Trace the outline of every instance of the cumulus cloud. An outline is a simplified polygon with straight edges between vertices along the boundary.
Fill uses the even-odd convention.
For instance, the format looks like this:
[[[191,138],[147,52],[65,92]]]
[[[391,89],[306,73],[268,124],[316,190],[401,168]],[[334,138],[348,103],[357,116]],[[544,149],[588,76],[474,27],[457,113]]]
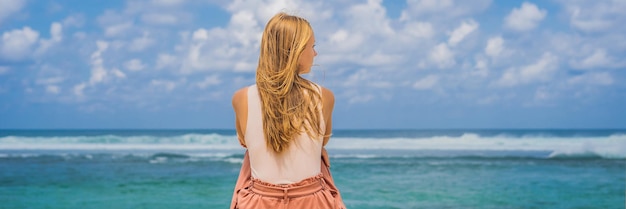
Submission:
[[[60,83],[65,80],[64,78],[59,76],[54,76],[56,77],[40,78],[35,81],[36,84],[41,85],[45,85],[56,84]]]
[[[567,80],[568,83],[574,85],[604,85],[602,86],[610,85],[614,83],[614,80],[610,73],[606,72],[600,72],[596,73],[587,73],[580,75],[575,76]]]
[[[112,70],[111,68],[111,73],[118,78],[122,78],[120,79],[126,78],[126,74],[122,72],[122,71],[117,68],[113,68]]]
[[[370,101],[374,99],[375,98],[374,95],[369,94],[366,94],[362,95],[354,95],[349,97],[348,103],[352,104],[359,103],[365,103]]]
[[[176,82],[167,80],[163,80],[155,79],[157,80],[152,80],[150,83],[151,85],[156,87],[167,92],[170,92],[176,88],[177,86]]]
[[[386,10],[384,6],[382,6],[382,0],[369,0],[365,3],[361,4],[356,4],[347,9],[347,13],[348,21],[350,21],[349,25],[352,25],[355,30],[369,34],[373,35],[377,34],[386,35],[394,35],[394,30],[390,27],[390,22],[386,15]]]
[[[67,17],[63,20],[61,24],[64,26],[70,27],[82,27],[86,21],[84,16],[80,14],[74,14],[76,15],[71,15]]]
[[[347,52],[355,50],[363,44],[366,39],[362,34],[358,33],[351,32],[345,29],[340,29],[329,35],[329,40],[331,45],[336,46],[332,50],[339,52]]]
[[[463,21],[461,25],[452,32],[448,40],[448,44],[451,46],[455,46],[456,45],[464,39],[467,35],[471,33],[479,27],[479,24],[473,20],[469,20]]]
[[[62,24],[57,22],[53,22],[51,25],[50,30],[51,37],[48,39],[41,39],[39,48],[36,51],[37,55],[45,52],[52,46],[61,42],[63,38],[63,28]]]
[[[621,8],[617,0],[592,3],[576,0],[559,1],[567,11],[526,2],[514,5],[500,3],[497,8],[508,7],[503,13],[482,12],[489,8],[492,0],[408,0],[399,17],[391,17],[382,0],[357,1],[353,0],[332,2],[301,0],[285,1],[253,0],[209,1],[220,6],[231,18],[218,23],[203,21],[213,15],[188,12],[189,7],[208,3],[179,0],[130,1],[124,8],[111,8],[96,18],[99,28],[83,27],[88,22],[93,22],[92,16],[70,15],[62,19],[50,21],[50,38],[44,30],[41,34],[30,28],[3,32],[14,46],[6,45],[7,41],[0,42],[1,61],[29,59],[32,53],[36,63],[45,62],[49,56],[36,56],[35,49],[54,49],[53,41],[66,42],[63,46],[76,47],[62,52],[66,56],[77,57],[79,68],[87,63],[90,70],[82,82],[72,87],[60,83],[37,86],[47,92],[72,93],[80,97],[99,93],[100,89],[123,94],[135,84],[146,83],[157,91],[201,91],[253,83],[261,33],[267,20],[280,10],[307,18],[314,27],[319,55],[314,62],[321,66],[328,84],[335,85],[337,94],[342,100],[351,103],[377,102],[387,94],[393,94],[398,87],[408,87],[411,91],[435,89],[452,94],[458,93],[457,89],[468,89],[463,93],[488,92],[490,87],[505,86],[522,91],[557,82],[561,84],[606,86],[618,84],[621,74],[606,74],[606,68],[618,68],[626,65],[621,59],[624,46],[623,29],[615,27],[624,16],[607,7]],[[561,11],[565,13],[551,21],[573,27],[545,27],[530,42],[528,36],[519,36],[499,30],[526,31],[536,29],[547,16]],[[504,21],[502,27],[485,26],[484,18],[496,18]],[[503,102],[507,97],[490,97],[488,93],[474,98],[487,98],[485,103]],[[548,88],[538,92],[535,98],[547,98],[550,91],[561,91]],[[189,85],[170,80],[172,75],[190,79]],[[0,66],[0,74],[19,69]],[[559,72],[559,60],[563,60],[566,68]],[[575,74],[566,73],[572,69],[586,69]],[[91,49],[94,40],[98,40],[97,49]],[[90,54],[92,56],[80,63],[80,58]],[[449,78],[455,78],[457,82],[442,82]],[[600,10],[592,5],[606,5]],[[130,82],[111,82],[126,79]],[[447,69],[436,71],[430,69]]]
[[[221,84],[222,82],[219,77],[220,76],[214,75],[210,76],[208,76],[202,81],[197,83],[196,86],[201,89],[205,89],[210,86],[213,86]]]
[[[46,92],[53,94],[58,94],[60,91],[60,87],[55,85],[50,85],[46,86]]]
[[[177,65],[178,58],[176,56],[168,54],[162,53],[163,54],[159,54],[156,61],[156,69],[160,69],[173,67]]]
[[[505,19],[505,23],[508,28],[518,31],[526,31],[534,29],[538,25],[540,21],[544,19],[547,14],[547,11],[543,9],[539,9],[535,4],[524,2],[520,8],[514,8]]]
[[[141,16],[141,20],[146,23],[150,24],[159,25],[171,25],[176,24],[180,21],[178,21],[178,17],[172,14],[152,13],[147,13],[149,14],[144,14]]]
[[[74,95],[78,97],[79,98],[83,98],[84,96],[84,90],[86,86],[86,83],[81,83],[77,85],[76,84],[73,88],[73,91]]]
[[[491,4],[491,0],[475,0],[471,1],[457,0],[407,0],[407,8],[401,12],[400,20],[422,19],[425,17],[429,17],[429,19],[439,19],[448,20],[480,12],[488,8]]]
[[[596,1],[568,0],[558,0],[566,9],[570,17],[570,24],[572,27],[585,32],[592,32],[609,31],[614,28],[622,26],[622,24],[626,19],[626,14],[622,11],[626,11],[626,2],[618,0]]]
[[[104,41],[96,41],[97,49],[94,53],[91,54],[91,63],[92,67],[91,72],[91,76],[89,82],[92,85],[99,83],[104,81],[107,76],[108,73],[104,66],[102,55],[102,53],[106,51],[109,46],[109,43]]]
[[[404,32],[412,37],[417,38],[425,38],[427,39],[433,37],[435,33],[435,31],[431,23],[427,22],[413,21],[409,22],[407,22],[404,28]]]
[[[558,58],[550,52],[545,52],[535,63],[525,66],[517,68],[515,67],[509,69],[505,71],[501,78],[496,83],[501,86],[507,86],[509,87],[524,84],[541,81],[549,81],[554,73],[558,68]]]
[[[593,53],[586,57],[581,60],[574,60],[571,62],[571,66],[576,69],[590,69],[588,70],[599,68],[610,68],[615,67],[620,65],[616,63],[612,60],[604,49],[596,49]]]
[[[3,33],[2,40],[0,51],[2,58],[14,61],[19,61],[31,56],[32,50],[33,48],[39,40],[39,32],[34,30],[29,27],[24,27],[21,29],[17,29],[6,32]]]
[[[445,43],[441,43],[433,48],[429,54],[429,58],[434,64],[440,68],[447,68],[452,66],[456,63],[454,59],[454,54]]]
[[[484,50],[486,55],[493,57],[499,56],[503,51],[504,49],[504,39],[500,36],[496,36],[498,37],[493,37],[489,39],[486,46]]]
[[[154,5],[165,6],[174,6],[179,5],[185,2],[185,0],[153,0],[151,1]]]
[[[26,0],[0,0],[0,23],[1,23],[6,19],[12,15],[18,12],[22,9],[26,2]]]
[[[60,76],[56,76],[54,77],[40,78],[35,81],[35,84],[43,86],[45,90],[45,92],[52,94],[56,94],[60,93],[61,89],[62,88],[58,85],[60,84],[66,79]]]
[[[429,75],[425,77],[416,81],[413,85],[412,87],[415,89],[420,90],[426,90],[431,89],[437,85],[439,80],[439,77],[436,75]]]
[[[184,50],[182,65],[180,69],[182,73],[190,73],[199,71],[216,70],[227,70],[246,71],[250,72],[254,70],[254,56],[257,52],[257,48],[259,44],[262,30],[251,12],[241,11],[234,14],[231,19],[227,28],[213,28],[209,30],[202,28],[196,30],[190,34],[185,34],[183,38],[183,44],[179,47]]]
[[[126,33],[135,25],[131,22],[122,22],[124,23],[120,23],[111,25],[105,27],[105,35],[109,37],[112,37],[119,36]]]
[[[73,88],[74,95],[79,99],[83,99],[85,95],[84,94],[84,90],[88,87],[94,87],[99,84],[104,83],[113,78],[122,79],[126,78],[126,75],[122,71],[117,68],[108,69],[105,67],[103,55],[110,47],[110,43],[106,41],[98,40],[96,43],[97,50],[92,53],[90,57],[91,73],[88,81],[75,85]]]
[[[144,32],[142,36],[137,38],[135,38],[133,39],[128,47],[130,51],[135,51],[133,52],[142,51],[155,43],[155,41],[154,39],[149,37],[149,33],[148,32]]]
[[[124,67],[128,70],[133,71],[139,71],[144,69],[145,67],[141,60],[137,59],[131,59],[124,63]]]

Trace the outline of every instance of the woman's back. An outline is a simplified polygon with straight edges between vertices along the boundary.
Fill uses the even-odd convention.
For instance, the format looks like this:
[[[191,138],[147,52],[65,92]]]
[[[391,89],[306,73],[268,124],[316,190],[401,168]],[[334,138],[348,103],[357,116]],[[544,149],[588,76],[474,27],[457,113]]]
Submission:
[[[323,146],[328,142],[332,126],[331,116],[334,103],[334,96],[332,92],[300,76],[310,72],[316,52],[314,48],[315,44],[315,37],[309,22],[300,17],[279,13],[270,19],[263,33],[256,77],[256,85],[240,89],[233,95],[233,107],[235,111],[237,135],[240,142],[247,149],[233,196],[231,208],[344,208],[340,195],[335,186],[330,173],[327,155],[323,150]]]
[[[323,144],[323,140],[321,136],[318,138],[311,138],[305,133],[301,134],[291,141],[286,149],[280,153],[275,152],[272,148],[267,146],[266,139],[264,138],[261,111],[261,105],[257,87],[254,85],[247,88],[248,110],[246,130],[244,136],[245,143],[249,152],[252,177],[273,184],[288,184],[297,182],[320,173],[320,166],[310,166],[321,164],[321,152]],[[320,120],[321,130],[324,130],[324,120]],[[320,118],[322,113],[320,108]],[[315,106],[321,106],[321,104]]]

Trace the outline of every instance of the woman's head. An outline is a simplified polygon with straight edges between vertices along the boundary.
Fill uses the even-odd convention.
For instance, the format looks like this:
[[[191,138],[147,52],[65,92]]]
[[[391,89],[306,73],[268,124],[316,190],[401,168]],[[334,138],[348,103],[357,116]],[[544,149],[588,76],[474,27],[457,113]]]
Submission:
[[[308,21],[303,18],[297,16],[289,15],[285,13],[279,13],[270,19],[266,26],[262,36],[258,70],[268,70],[271,72],[260,72],[278,76],[289,79],[285,77],[294,77],[300,74],[309,72],[313,62],[313,57],[317,54],[313,48],[315,38],[311,27]]]
[[[256,79],[262,102],[264,129],[268,145],[280,153],[294,136],[301,133],[303,128],[311,136],[317,136],[322,134],[320,127],[312,124],[319,124],[318,104],[321,99],[317,87],[309,81],[301,77],[300,74],[308,73],[313,63],[313,59],[318,53],[313,49],[315,40],[312,28],[306,19],[280,12],[270,19],[265,28],[261,41],[259,60]],[[306,127],[305,122],[310,125]]]

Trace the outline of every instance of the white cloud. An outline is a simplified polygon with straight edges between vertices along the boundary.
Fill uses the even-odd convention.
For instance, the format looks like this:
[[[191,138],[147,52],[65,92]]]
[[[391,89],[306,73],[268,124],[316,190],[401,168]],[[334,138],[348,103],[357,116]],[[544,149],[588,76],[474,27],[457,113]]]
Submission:
[[[141,20],[146,23],[150,24],[159,25],[173,25],[178,23],[179,22],[178,17],[172,14],[154,13],[149,13],[141,16]]]
[[[518,31],[527,31],[535,28],[539,22],[545,18],[547,11],[542,9],[540,10],[535,4],[524,2],[520,8],[514,8],[511,12],[505,19],[505,23],[508,28]]]
[[[429,55],[429,59],[433,62],[440,68],[445,68],[453,66],[456,63],[454,59],[454,54],[445,43],[441,43],[433,48],[430,53]]]
[[[131,59],[124,63],[124,67],[128,70],[133,71],[139,71],[144,69],[145,67],[141,60],[137,59]]]
[[[166,92],[170,92],[177,87],[176,82],[172,81],[164,80],[160,80],[156,79],[158,80],[153,80],[151,81],[151,85],[155,86],[155,87],[164,89]]]
[[[107,71],[104,67],[102,55],[102,53],[106,51],[109,45],[109,43],[104,41],[97,41],[96,44],[97,46],[97,50],[93,53],[91,55],[91,63],[92,67],[91,71],[91,75],[90,79],[89,84],[94,85],[96,84],[104,81],[107,75]]]
[[[57,76],[56,77],[40,78],[35,81],[36,84],[40,85],[44,85],[57,84],[63,82],[65,79],[63,77]]]
[[[612,76],[607,72],[602,72],[598,73],[587,73],[580,75],[575,76],[567,80],[568,83],[574,85],[610,85],[614,83],[614,80]]]
[[[486,59],[482,58],[476,58],[476,62],[474,66],[474,68],[475,70],[470,74],[481,77],[485,77],[489,75],[489,71],[488,62]]]
[[[8,59],[8,60],[19,61],[31,56],[32,47],[38,42],[39,38],[39,33],[29,27],[25,27],[22,29],[16,29],[8,32],[4,32],[2,38],[2,42],[0,46],[1,47],[0,52],[2,57]]]
[[[61,23],[55,22],[53,22],[50,27],[50,31],[51,37],[48,39],[41,39],[39,48],[36,51],[37,55],[45,52],[51,47],[56,44],[61,42],[63,38],[63,27]]]
[[[546,51],[542,56],[537,62],[529,65],[518,68],[513,67],[506,70],[502,76],[497,82],[498,85],[507,87],[534,82],[541,81],[549,81],[553,74],[558,68],[558,58],[550,53]]]
[[[624,12],[626,9],[626,1],[618,0],[592,1],[574,0],[559,0],[563,7],[565,7],[570,17],[570,24],[572,27],[585,32],[595,32],[612,31],[622,26],[624,21],[626,21],[626,15]]]
[[[213,86],[221,84],[222,81],[221,81],[217,75],[211,75],[213,76],[208,76],[202,81],[196,84],[197,87],[201,89],[205,89],[210,86]]]
[[[620,66],[614,62],[607,54],[605,49],[596,49],[592,54],[588,56],[581,60],[575,60],[571,62],[571,66],[576,69],[591,69],[607,67],[611,67]]]
[[[199,29],[193,32],[192,36],[192,40],[197,41],[205,41],[209,39],[208,31],[206,29],[202,28]]]
[[[256,62],[258,50],[262,29],[258,26],[251,13],[243,11],[240,11],[232,16],[231,21],[226,29],[220,28],[213,28],[209,30],[202,28],[195,30],[191,35],[187,34],[183,34],[183,44],[179,46],[184,53],[182,56],[184,60],[180,69],[182,73],[190,73],[198,71],[215,70],[224,70],[249,71],[255,69],[249,67],[249,63]]]
[[[134,25],[132,22],[125,22],[121,23],[115,24],[105,27],[105,35],[108,37],[114,37],[119,36],[128,32]]]
[[[112,74],[118,78],[126,78],[126,75],[120,70],[116,68],[113,68],[111,71]]]
[[[232,32],[234,36],[238,41],[238,43],[243,45],[244,47],[249,46],[253,43],[257,43],[260,38],[262,29],[258,26],[257,22],[252,13],[243,11],[235,13],[231,18],[231,21],[229,26],[230,32]]]
[[[361,4],[356,4],[347,9],[348,24],[352,26],[353,29],[362,32],[372,35],[378,34],[385,35],[392,35],[396,32],[390,27],[390,22],[386,15],[386,11],[384,6],[382,6],[382,0],[369,0],[365,3]]]
[[[243,0],[236,0],[231,2],[227,7],[228,11],[231,11],[232,13],[236,13],[236,11],[243,11],[250,12],[255,14],[255,19],[265,21],[269,20],[274,14],[280,11],[288,10],[294,10],[296,11],[300,8],[306,8],[307,5],[304,5],[305,2],[299,1],[287,1],[283,0],[279,1],[275,1]]]
[[[352,52],[362,46],[362,43],[367,39],[360,33],[352,33],[345,29],[340,29],[329,35],[329,39],[330,43],[333,47],[332,50],[338,52]]]
[[[577,28],[584,31],[596,31],[603,30],[608,28],[612,25],[612,21],[607,19],[586,19],[582,17],[580,8],[575,8],[572,12],[570,19],[570,24],[576,28]]]
[[[26,2],[26,0],[0,0],[0,23],[1,23],[8,17],[18,12],[22,9]]]
[[[257,63],[259,42],[262,30],[267,20],[278,11],[291,11],[310,20],[315,30],[319,55],[315,61],[325,73],[321,80],[334,87],[348,102],[379,102],[383,91],[393,95],[397,87],[408,87],[411,91],[435,89],[457,98],[458,88],[464,94],[477,100],[492,94],[489,84],[516,87],[515,92],[530,93],[523,95],[532,98],[533,86],[522,84],[554,85],[562,88],[562,84],[606,84],[610,80],[616,85],[621,78],[619,73],[602,75],[591,74],[626,64],[619,59],[625,42],[619,42],[622,29],[616,28],[611,32],[580,33],[576,21],[600,20],[615,24],[610,18],[590,16],[586,10],[581,10],[572,22],[572,27],[568,27],[568,13],[551,20],[566,27],[550,27],[535,36],[517,36],[505,30],[535,30],[547,16],[566,11],[551,7],[540,8],[543,4],[519,3],[501,12],[498,18],[489,11],[483,12],[491,2],[487,0],[468,1],[448,0],[408,0],[401,18],[389,17],[382,0],[354,1],[256,1],[242,0],[210,2],[224,6],[230,17],[228,24],[202,21],[212,16],[183,10],[206,3],[182,1],[152,0],[126,3],[126,8],[113,8],[98,21],[100,28],[86,27],[85,23],[94,21],[92,17],[59,15],[59,37],[64,46],[76,48],[57,51],[65,54],[57,56],[34,56],[34,63],[46,62],[59,57],[71,57],[80,62],[80,58],[92,53],[91,59],[82,61],[90,65],[88,75],[78,73],[73,75],[84,75],[83,83],[76,82],[74,87],[56,84],[60,93],[74,92],[77,96],[96,94],[108,89],[117,94],[133,94],[132,85],[145,83],[159,91],[196,91],[203,89],[230,88],[237,76],[246,83],[254,82],[254,71]],[[44,45],[44,40],[56,40],[43,30],[26,54],[32,54],[33,49]],[[475,20],[492,19],[505,20],[506,15],[514,19],[495,27]],[[173,76],[194,77],[187,86],[177,81],[167,81]],[[586,77],[570,75],[564,71],[572,69],[595,69],[583,72]],[[130,71],[152,69],[163,69],[150,71],[150,79]],[[558,72],[559,60],[564,60],[570,69]],[[562,47],[557,47],[554,41],[558,35],[570,37],[561,41]],[[106,40],[97,50],[93,49],[93,40]],[[511,98],[502,97],[495,99],[486,99],[487,103],[506,101]],[[4,71],[0,66],[0,74],[19,69],[9,65]],[[351,89],[365,89],[357,94],[345,94]],[[573,0],[575,6],[590,5]],[[188,18],[176,16],[187,11]],[[549,87],[546,91],[565,91]],[[128,82],[111,82],[128,78]],[[428,71],[439,68],[447,71]],[[548,50],[552,51],[547,55],[541,53]],[[150,87],[138,91],[150,91]],[[54,34],[52,25],[49,30]]]
[[[357,71],[346,78],[342,83],[345,86],[356,86],[367,80],[372,79],[372,77],[368,70],[362,69],[358,71]]]
[[[471,33],[479,27],[479,24],[473,20],[469,20],[463,21],[461,25],[452,32],[448,40],[448,44],[451,46],[455,46],[456,45],[464,39],[467,35]]]
[[[88,83],[88,86],[94,86],[97,84],[102,83],[109,80],[110,76],[116,76],[113,78],[126,78],[126,75],[117,68],[113,68],[109,71],[104,65],[103,53],[106,52],[110,45],[110,43],[105,41],[98,40],[96,42],[97,50],[91,54],[91,75]],[[86,83],[82,83],[74,87],[74,91],[77,96],[82,97],[84,88],[87,87]]]
[[[500,36],[496,36],[498,37],[493,37],[488,40],[487,45],[485,48],[485,54],[489,55],[487,56],[495,57],[500,56],[504,49],[504,39]]]
[[[86,86],[86,84],[85,83],[81,83],[79,84],[74,86],[73,91],[76,96],[80,98],[84,97],[84,90]]]
[[[236,62],[234,66],[233,71],[238,72],[256,72],[257,62],[253,62],[239,61],[241,62]]]
[[[437,19],[448,20],[469,15],[480,12],[488,8],[491,3],[491,0],[474,0],[470,1],[460,0],[406,0],[407,8],[401,12],[400,20],[404,21],[412,19],[424,19],[424,17],[428,17],[428,19]]]
[[[53,94],[58,94],[60,91],[60,87],[56,85],[50,85],[46,86],[46,92]]]
[[[129,46],[128,46],[130,51],[136,52],[138,51],[142,51],[147,48],[151,46],[155,43],[155,40],[154,39],[149,37],[149,33],[148,32],[144,32],[142,36],[138,38],[133,39]]]
[[[413,22],[407,22],[404,28],[404,33],[416,38],[425,38],[427,39],[433,37],[435,33],[433,26],[428,22],[422,22],[417,21]]]
[[[172,67],[176,65],[178,58],[172,55],[168,54],[159,54],[157,59],[156,62],[156,69],[161,69],[169,67]]]
[[[424,90],[431,89],[437,85],[439,80],[439,77],[436,75],[429,75],[425,77],[416,81],[413,85],[412,87],[415,89],[420,90]]]
[[[543,88],[538,88],[535,92],[534,99],[535,101],[533,102],[538,102],[542,100],[547,100],[553,97],[554,97],[553,93],[548,91],[547,89]]]
[[[54,77],[40,78],[35,81],[35,84],[44,86],[46,92],[52,94],[56,94],[60,93],[61,89],[59,86],[59,84],[63,82],[66,79],[60,76],[56,76]]]
[[[151,2],[156,5],[163,6],[176,6],[181,4],[185,2],[185,0],[152,0]]]
[[[362,95],[356,95],[349,98],[348,103],[352,104],[359,103],[365,103],[370,101],[375,98],[374,97],[374,96],[370,94],[366,94]]]
[[[67,17],[62,21],[62,25],[68,27],[82,27],[86,21],[84,16],[79,14],[75,14],[77,15],[71,15]]]

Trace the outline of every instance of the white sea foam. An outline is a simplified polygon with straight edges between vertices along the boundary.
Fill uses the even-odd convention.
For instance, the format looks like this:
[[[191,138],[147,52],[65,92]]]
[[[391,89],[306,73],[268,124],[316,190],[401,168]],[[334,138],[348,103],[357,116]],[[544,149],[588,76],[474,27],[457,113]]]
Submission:
[[[360,156],[355,156],[349,150],[432,150],[455,151],[539,151],[551,153],[549,157],[588,156],[597,156],[605,158],[626,158],[626,134],[616,134],[607,136],[575,137],[541,136],[542,135],[518,137],[506,135],[486,136],[471,133],[467,133],[459,136],[441,136],[406,138],[377,138],[333,137],[327,147],[329,149],[348,151],[345,156],[340,154],[334,157],[351,157],[366,158],[379,156],[370,154],[356,153]],[[215,134],[187,134],[178,136],[118,136],[112,135],[90,136],[52,137],[24,137],[12,136],[0,137],[0,150],[79,150],[116,151],[133,150],[140,151],[179,150],[187,152],[193,152],[192,157],[213,157],[223,158],[237,150],[243,150],[239,144],[235,136],[227,136]],[[223,150],[229,152],[213,152],[217,150]],[[203,150],[212,150],[212,152],[200,152]]]
[[[567,156],[586,155],[590,153],[605,158],[626,158],[626,135],[613,135],[606,137],[505,137],[501,136],[489,137],[481,137],[475,134],[464,134],[459,137],[442,136],[423,138],[391,138],[387,139],[371,138],[335,138],[326,146],[330,149],[347,150],[353,149],[364,150],[462,150],[489,151],[543,151],[552,152],[551,156]]]

